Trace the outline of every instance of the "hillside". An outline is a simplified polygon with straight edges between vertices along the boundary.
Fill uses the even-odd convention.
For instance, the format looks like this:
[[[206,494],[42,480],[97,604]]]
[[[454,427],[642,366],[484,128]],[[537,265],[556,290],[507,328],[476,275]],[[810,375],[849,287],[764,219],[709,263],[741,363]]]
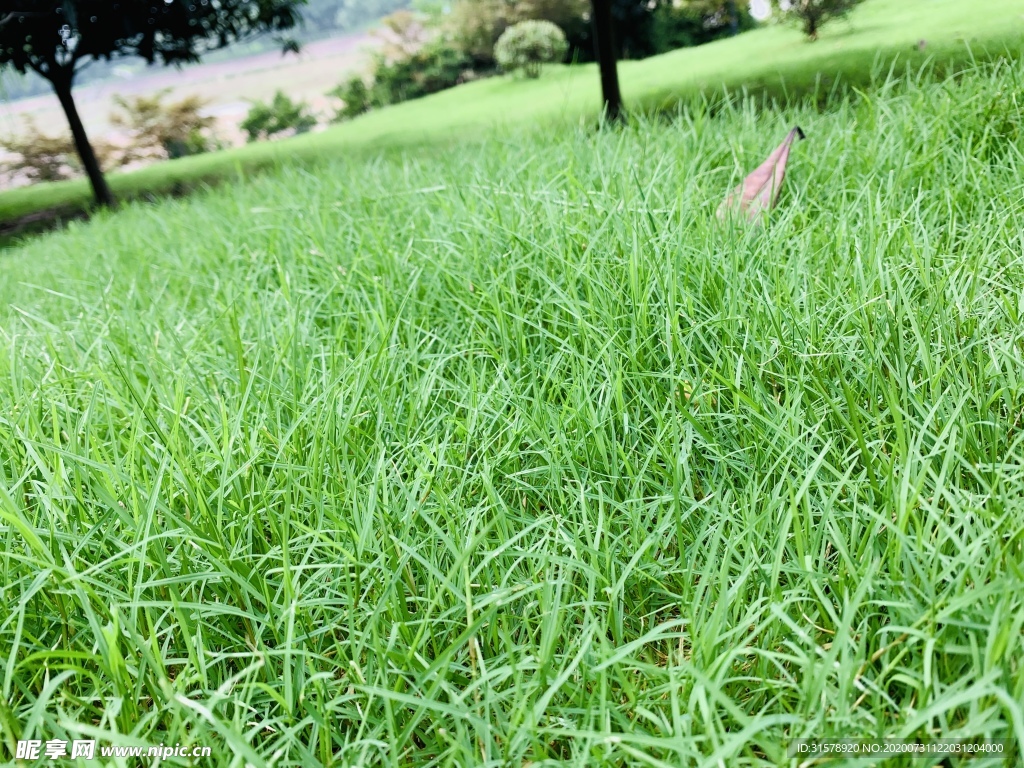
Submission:
[[[784,99],[815,93],[820,100],[865,85],[893,68],[901,72],[930,61],[951,70],[977,58],[1019,55],[1024,34],[1024,12],[1018,0],[990,0],[981,14],[969,0],[869,0],[846,21],[827,29],[818,43],[807,43],[796,30],[773,25],[729,40],[620,65],[624,94],[633,110],[672,110],[674,106],[702,95],[713,100],[725,89]],[[325,158],[356,153],[365,156],[413,145],[442,145],[479,138],[498,126],[570,124],[596,116],[600,95],[594,66],[553,68],[537,83],[503,78],[471,83],[435,96],[385,109],[322,133],[166,163],[111,179],[116,193],[126,196],[170,190],[257,170],[281,162],[315,163]],[[88,204],[89,193],[83,180],[0,193],[0,221],[10,222],[41,211],[57,209],[74,210]]]

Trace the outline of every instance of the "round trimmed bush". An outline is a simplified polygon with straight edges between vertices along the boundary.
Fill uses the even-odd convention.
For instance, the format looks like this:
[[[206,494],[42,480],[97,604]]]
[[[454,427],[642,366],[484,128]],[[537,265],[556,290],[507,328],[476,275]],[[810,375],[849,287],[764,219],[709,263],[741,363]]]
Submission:
[[[508,72],[521,73],[532,79],[540,76],[542,64],[560,62],[564,59],[568,49],[568,43],[562,30],[556,25],[550,22],[541,20],[531,20],[518,23],[508,28],[497,41],[494,51],[495,58],[502,69]]]

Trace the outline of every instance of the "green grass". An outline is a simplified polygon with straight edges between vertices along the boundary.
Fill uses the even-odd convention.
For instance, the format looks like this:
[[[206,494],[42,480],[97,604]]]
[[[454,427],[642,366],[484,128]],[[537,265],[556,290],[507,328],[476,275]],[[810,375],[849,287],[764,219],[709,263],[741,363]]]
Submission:
[[[639,111],[670,110],[698,94],[728,89],[784,100],[812,93],[820,101],[837,89],[864,86],[890,67],[918,69],[923,61],[933,59],[949,70],[974,59],[1008,54],[1018,56],[1024,33],[1024,9],[1018,0],[985,0],[983,13],[969,0],[869,0],[845,21],[826,28],[820,41],[808,44],[797,29],[773,25],[728,40],[620,65],[622,88],[629,107]],[[388,108],[327,131],[282,142],[264,143],[162,164],[132,173],[112,176],[112,187],[122,198],[167,191],[253,172],[283,162],[316,161],[326,156],[360,155],[416,145],[445,145],[503,126],[540,123],[561,125],[596,118],[601,95],[595,66],[555,67],[534,83],[506,78],[479,81],[424,99]],[[49,209],[79,209],[89,204],[90,192],[82,180],[0,192],[0,222]],[[916,46],[922,38],[928,44],[923,52]]]
[[[363,161],[339,158],[157,205],[135,204],[5,252],[0,306],[0,752],[22,737],[214,746],[213,765],[787,766],[786,743],[797,736],[989,737],[1024,743],[1024,117],[1024,66],[1001,62],[944,79],[906,77],[819,110],[812,100],[780,110],[697,101],[673,120],[639,120],[623,131],[503,132],[487,142]],[[795,148],[781,208],[764,228],[719,224],[713,214],[724,193],[797,123],[810,137]],[[1018,756],[972,765],[1019,765]]]

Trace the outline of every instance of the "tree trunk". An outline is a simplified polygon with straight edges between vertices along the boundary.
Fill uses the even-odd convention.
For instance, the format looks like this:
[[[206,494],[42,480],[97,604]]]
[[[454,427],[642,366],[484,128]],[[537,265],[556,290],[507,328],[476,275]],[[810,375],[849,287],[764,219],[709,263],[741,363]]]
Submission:
[[[614,28],[610,0],[591,0],[597,57],[600,69],[605,117],[610,121],[620,120],[623,114],[621,94],[619,87],[613,32]]]
[[[728,0],[727,5],[727,11],[730,22],[730,35],[735,36],[739,33],[739,18],[738,9],[735,0]]]
[[[818,32],[819,22],[817,17],[813,15],[808,15],[805,20],[805,32],[811,41],[816,41],[818,38]]]
[[[72,94],[72,77],[56,73],[51,82],[67,118],[78,154],[92,186],[96,203],[107,208],[113,205],[114,199],[101,169],[78,112]]]

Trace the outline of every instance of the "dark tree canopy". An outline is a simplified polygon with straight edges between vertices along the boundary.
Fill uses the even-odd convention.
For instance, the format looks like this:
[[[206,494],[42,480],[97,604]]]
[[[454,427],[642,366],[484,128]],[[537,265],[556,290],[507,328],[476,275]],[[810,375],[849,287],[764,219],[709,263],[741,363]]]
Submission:
[[[287,31],[299,21],[296,0],[114,0],[6,0],[0,13],[0,64],[11,64],[22,73],[31,68],[48,79],[89,59],[108,59],[121,56],[139,56],[149,62],[175,63],[196,61],[205,53],[265,31]]]
[[[300,21],[298,9],[306,0],[2,0],[0,7],[0,67],[10,66],[22,73],[32,69],[51,83],[66,113],[75,142],[100,204],[110,204],[111,196],[70,95],[76,71],[91,60],[138,56],[151,63],[176,64],[198,61],[203,54],[265,32],[286,32]]]

